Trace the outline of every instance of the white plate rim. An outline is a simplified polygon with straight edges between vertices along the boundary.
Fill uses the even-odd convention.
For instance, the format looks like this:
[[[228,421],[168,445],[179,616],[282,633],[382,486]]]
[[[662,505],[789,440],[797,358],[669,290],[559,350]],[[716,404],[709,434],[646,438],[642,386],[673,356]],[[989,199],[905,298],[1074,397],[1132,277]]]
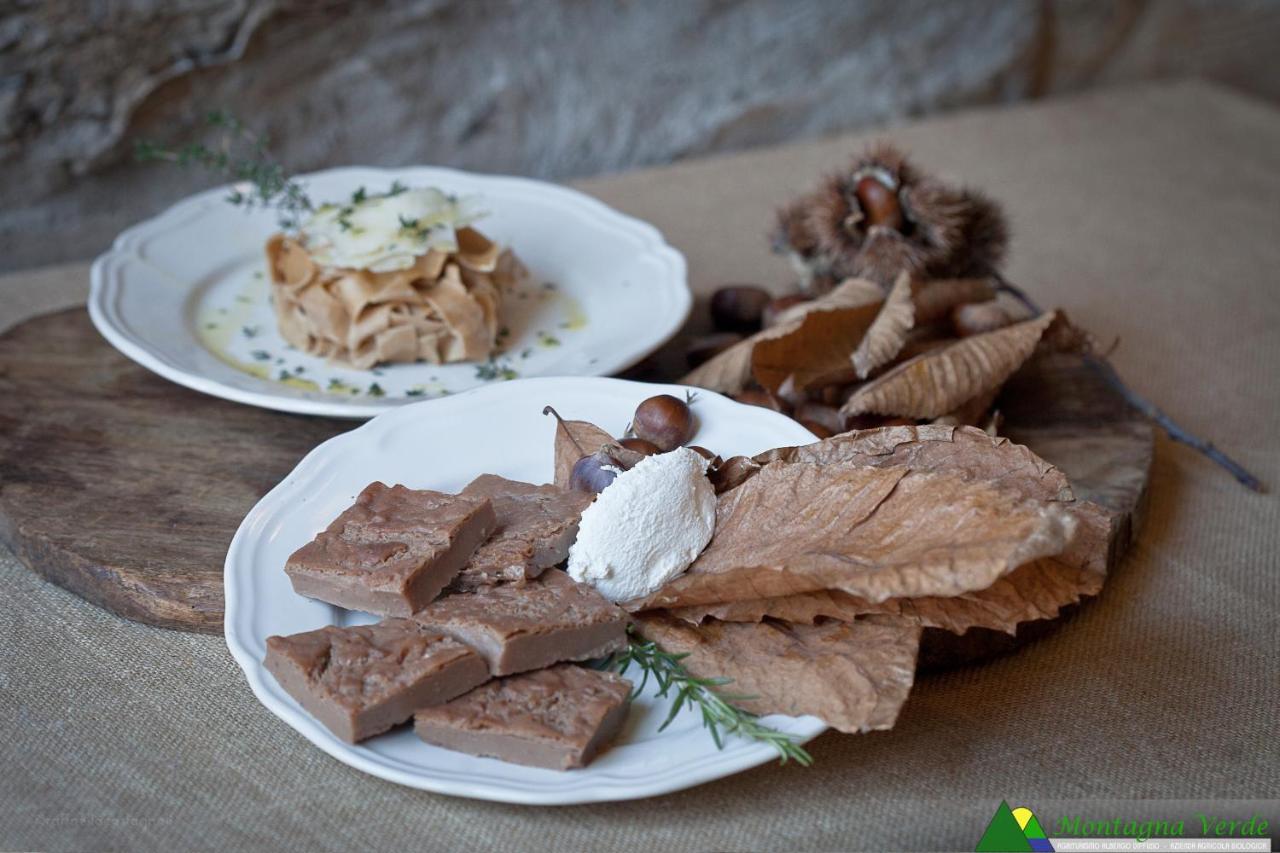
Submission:
[[[122,285],[112,266],[135,252],[134,246],[142,239],[186,217],[217,205],[225,205],[228,192],[240,184],[227,184],[194,194],[177,202],[155,216],[131,226],[117,236],[110,248],[95,259],[90,270],[90,293],[87,305],[93,326],[117,350],[136,363],[170,381],[199,392],[235,402],[289,413],[356,419],[369,418],[389,410],[439,398],[408,402],[401,399],[315,400],[235,387],[175,364],[145,340],[129,332],[117,311]],[[296,175],[301,182],[331,178],[347,173],[377,173],[383,181],[400,180],[411,183],[430,184],[439,176],[540,193],[591,212],[599,224],[638,239],[648,252],[668,267],[671,279],[681,284],[669,293],[675,300],[674,309],[659,323],[646,325],[644,341],[629,349],[621,348],[613,359],[602,358],[581,376],[609,376],[640,362],[674,337],[687,321],[693,306],[693,296],[688,282],[687,263],[682,253],[666,242],[661,232],[649,223],[619,211],[596,198],[571,187],[520,176],[484,173],[439,166],[412,166],[397,168],[349,165]]]
[[[628,780],[617,782],[586,774],[573,783],[574,773],[549,772],[562,784],[534,788],[505,786],[489,782],[425,775],[383,755],[342,743],[307,713],[278,701],[266,683],[264,667],[241,641],[238,622],[253,612],[243,603],[235,572],[244,552],[248,550],[254,528],[261,526],[304,477],[318,474],[330,457],[340,455],[345,444],[377,441],[379,435],[416,416],[415,407],[428,404],[424,401],[390,410],[347,432],[326,440],[309,452],[292,471],[251,509],[234,534],[224,564],[224,637],[232,657],[241,668],[254,695],[269,710],[325,753],[348,765],[382,779],[429,792],[521,805],[565,805],[632,800],[678,791],[778,760],[777,752],[769,745],[727,738],[725,748],[693,767],[680,766],[639,782]],[[812,440],[806,430],[793,420],[770,410],[743,405],[713,392],[673,385],[662,385],[599,377],[534,377],[475,388],[443,399],[466,406],[468,397],[505,393],[514,386],[546,385],[550,388],[562,382],[597,383],[631,387],[639,399],[657,393],[681,393],[685,389],[764,419],[777,419],[779,427],[796,435],[797,444]],[[828,729],[818,718],[770,715],[763,720],[792,734],[804,744]]]

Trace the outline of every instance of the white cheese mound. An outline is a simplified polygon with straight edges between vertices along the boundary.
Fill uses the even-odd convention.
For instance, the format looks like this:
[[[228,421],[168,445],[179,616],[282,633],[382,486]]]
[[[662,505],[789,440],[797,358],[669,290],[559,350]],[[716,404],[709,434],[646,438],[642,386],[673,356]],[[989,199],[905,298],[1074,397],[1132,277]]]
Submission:
[[[417,258],[432,249],[447,253],[457,251],[456,229],[469,225],[482,215],[474,198],[456,198],[434,188],[417,188],[396,193],[369,197],[357,202],[322,205],[301,228],[303,244],[314,260],[323,266],[386,272],[412,267]]]
[[[672,452],[648,456],[620,475],[583,512],[577,538],[569,553],[567,572],[577,581],[588,583],[613,602],[626,601],[646,596],[686,570],[711,540],[714,531],[716,500],[714,490],[705,474],[707,461],[695,451],[680,447]]]

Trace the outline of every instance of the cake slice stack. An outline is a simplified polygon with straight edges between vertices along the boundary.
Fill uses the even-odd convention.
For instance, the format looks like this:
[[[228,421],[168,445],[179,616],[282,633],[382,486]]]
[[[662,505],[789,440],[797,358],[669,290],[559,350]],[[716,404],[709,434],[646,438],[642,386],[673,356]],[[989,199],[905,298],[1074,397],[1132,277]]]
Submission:
[[[602,657],[626,647],[627,614],[593,590],[551,567],[565,560],[589,497],[486,474],[457,495],[372,483],[340,517],[289,558],[286,569],[297,592],[343,607],[391,617],[371,625],[325,628],[267,640],[266,666],[283,688],[330,730],[352,744],[417,717],[416,731],[428,744],[555,770],[584,766],[621,729],[632,686],[622,677],[566,663]]]

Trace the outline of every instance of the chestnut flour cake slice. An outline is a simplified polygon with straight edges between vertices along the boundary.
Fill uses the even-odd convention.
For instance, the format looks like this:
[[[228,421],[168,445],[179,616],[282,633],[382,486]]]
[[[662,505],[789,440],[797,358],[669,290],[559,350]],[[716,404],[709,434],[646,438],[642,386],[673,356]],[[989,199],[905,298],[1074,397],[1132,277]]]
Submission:
[[[445,595],[414,616],[421,624],[468,644],[488,661],[492,675],[505,675],[545,667],[555,663],[600,657],[625,648],[627,615],[588,585],[577,583],[560,570],[552,568],[535,581],[520,586],[506,585],[483,588],[474,592]]]
[[[266,668],[292,697],[336,735],[351,744],[385,731],[408,720],[416,709],[449,701],[490,679],[486,663],[465,645],[428,629],[409,619],[397,618],[370,625],[343,627],[329,626],[308,632],[267,638]]]
[[[568,490],[552,485],[535,485],[486,474],[478,477],[460,493],[464,496],[491,500],[497,520],[497,529],[487,542],[481,545],[451,585],[453,591],[467,591],[504,582],[520,583],[538,576],[546,569],[564,561],[576,536],[581,513],[592,500],[593,495]]]
[[[437,597],[497,526],[491,502],[485,498],[459,496],[374,482],[364,489],[355,502],[312,541],[293,553],[285,566],[295,592],[346,608],[391,616],[409,616]]]
[[[424,742],[449,749],[531,766],[562,770],[584,766],[618,733],[625,719],[632,687],[630,682],[615,674],[564,664],[545,669],[495,680],[448,703],[417,711],[413,729]]]

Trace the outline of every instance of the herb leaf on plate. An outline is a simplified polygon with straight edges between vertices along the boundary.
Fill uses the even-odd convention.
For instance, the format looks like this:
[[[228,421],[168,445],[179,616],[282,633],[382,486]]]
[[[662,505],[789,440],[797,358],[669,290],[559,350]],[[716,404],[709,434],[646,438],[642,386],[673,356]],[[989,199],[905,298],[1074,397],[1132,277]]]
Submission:
[[[688,654],[672,654],[664,651],[654,642],[640,639],[633,634],[627,649],[612,656],[605,666],[622,674],[633,665],[642,671],[641,681],[636,690],[637,694],[652,677],[658,686],[660,698],[672,697],[671,709],[659,730],[664,730],[683,708],[697,709],[718,748],[722,749],[724,734],[769,743],[778,751],[782,764],[791,759],[804,767],[813,764],[812,756],[790,735],[760,723],[755,714],[738,707],[731,702],[749,698],[721,692],[720,688],[730,683],[731,679],[724,678],[696,677],[687,671],[682,662]]]

